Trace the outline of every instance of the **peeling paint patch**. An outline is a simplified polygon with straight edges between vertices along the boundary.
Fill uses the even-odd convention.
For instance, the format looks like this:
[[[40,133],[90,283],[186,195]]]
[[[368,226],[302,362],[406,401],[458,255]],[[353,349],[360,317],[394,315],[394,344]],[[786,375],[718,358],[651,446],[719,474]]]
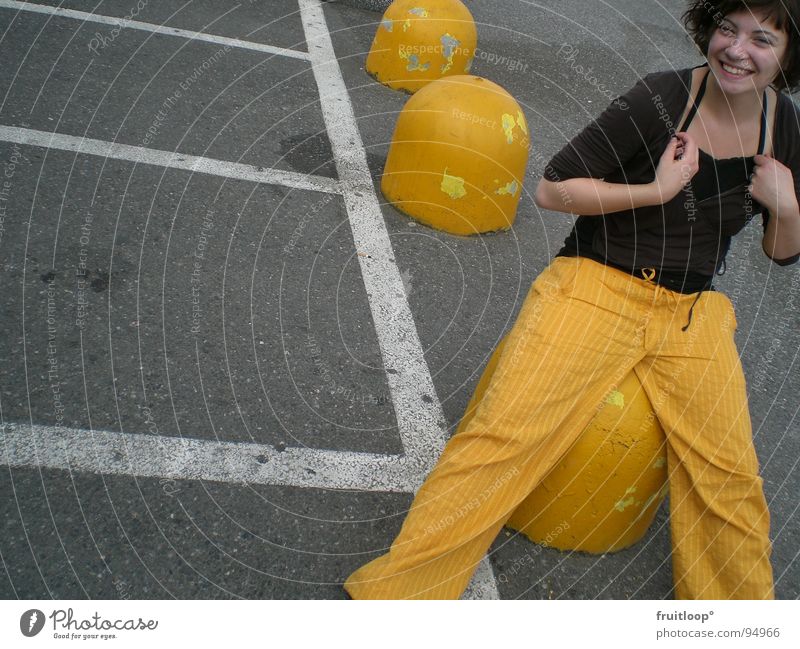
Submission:
[[[621,408],[625,405],[624,395],[618,390],[613,390],[608,396],[605,403],[612,405],[617,406]]]
[[[448,33],[441,36],[440,41],[443,46],[443,56],[447,59],[446,63],[442,65],[441,72],[443,73],[447,72],[453,65],[453,59],[456,48],[460,45],[460,41]]]
[[[498,188],[495,192],[495,194],[500,195],[509,195],[513,196],[516,195],[518,188],[518,184],[514,179],[503,187]]]
[[[418,57],[415,53],[409,56],[409,63],[407,67],[407,71],[426,71],[430,66],[430,62],[426,62],[425,64],[420,64]]]
[[[528,131],[525,118],[521,111],[517,111],[517,116],[516,123],[518,127],[522,130],[525,135],[528,135]]]
[[[627,498],[624,497],[618,501],[615,505],[615,509],[621,512],[636,502],[634,496],[629,494],[636,493],[636,487],[630,487],[625,491],[625,496],[630,496]]]
[[[426,62],[425,64],[420,64],[419,59],[417,54],[409,54],[405,49],[399,49],[398,53],[401,59],[408,60],[407,71],[427,71],[430,66],[430,62]]]
[[[659,489],[656,493],[652,494],[645,502],[635,520],[638,521],[656,500],[661,501],[665,494],[663,489]]]
[[[657,469],[661,468],[666,465],[667,460],[666,457],[659,457],[654,463],[652,468]]]
[[[391,32],[393,31],[393,21],[390,19],[383,19],[381,22],[381,26],[388,31]]]
[[[513,129],[516,124],[514,116],[506,113],[502,117],[502,128],[506,136],[506,139],[509,144],[513,143],[514,140]]]
[[[426,9],[418,7],[416,7],[409,10],[408,13],[422,17],[428,17],[428,13]]]
[[[466,190],[464,186],[464,179],[460,177],[448,175],[447,168],[444,169],[441,185],[441,190],[453,199],[459,199],[466,195]]]

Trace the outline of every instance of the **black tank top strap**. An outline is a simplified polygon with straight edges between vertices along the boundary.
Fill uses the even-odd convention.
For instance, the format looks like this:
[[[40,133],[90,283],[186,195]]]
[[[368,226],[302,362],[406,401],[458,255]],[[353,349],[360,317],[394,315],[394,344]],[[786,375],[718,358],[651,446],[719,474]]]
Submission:
[[[762,113],[760,135],[758,150],[758,156],[763,154],[766,142],[767,126],[767,122],[768,106],[767,108],[768,99],[766,89],[763,94],[762,103]]]
[[[705,74],[699,88],[693,104],[682,125],[678,132],[685,132],[696,114],[698,110],[706,89],[708,78],[710,74],[710,69],[708,69]],[[762,98],[762,110],[758,151],[759,156],[763,153],[766,143],[768,104],[767,94],[765,89]]]
[[[708,77],[710,73],[710,68],[704,76],[691,108],[679,130],[679,132],[685,132],[693,119],[699,107],[699,105],[704,95],[706,88]]]

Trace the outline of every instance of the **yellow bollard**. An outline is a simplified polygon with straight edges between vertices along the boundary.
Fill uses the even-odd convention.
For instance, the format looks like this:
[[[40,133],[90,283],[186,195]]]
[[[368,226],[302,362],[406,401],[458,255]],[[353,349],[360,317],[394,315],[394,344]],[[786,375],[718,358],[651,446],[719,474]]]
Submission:
[[[398,118],[381,182],[382,193],[397,209],[432,227],[456,234],[473,234],[511,228],[521,194],[530,145],[527,123],[519,105],[513,97],[499,85],[480,77],[462,75],[434,81],[409,99]]]
[[[583,434],[542,482],[518,507],[507,522],[507,526],[525,533],[533,542],[563,550],[578,550],[593,553],[613,552],[634,544],[644,536],[667,492],[667,471],[664,433],[635,373],[631,372],[609,396]],[[473,415],[490,382],[505,341],[501,341],[486,367],[458,429],[462,430]]]
[[[415,92],[431,81],[450,75],[459,75],[469,72],[477,44],[477,32],[471,12],[458,0],[396,0],[387,9],[377,29],[366,63],[367,72],[374,76],[378,81],[392,88]]]

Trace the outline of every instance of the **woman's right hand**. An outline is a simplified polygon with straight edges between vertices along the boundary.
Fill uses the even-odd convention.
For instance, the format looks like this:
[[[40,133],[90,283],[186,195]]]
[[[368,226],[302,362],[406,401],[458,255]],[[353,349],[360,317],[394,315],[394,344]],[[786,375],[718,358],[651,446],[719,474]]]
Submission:
[[[658,193],[662,204],[671,200],[688,184],[699,169],[699,155],[697,143],[693,137],[687,133],[682,132],[676,134],[669,142],[659,161],[656,171],[655,179],[652,183],[654,191]]]

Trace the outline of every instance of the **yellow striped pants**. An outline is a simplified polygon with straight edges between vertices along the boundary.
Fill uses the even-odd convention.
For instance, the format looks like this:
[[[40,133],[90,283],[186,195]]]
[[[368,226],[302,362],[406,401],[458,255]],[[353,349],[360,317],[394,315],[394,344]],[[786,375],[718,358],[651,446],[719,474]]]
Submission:
[[[730,299],[716,291],[703,292],[693,309],[691,325],[683,331],[696,295],[684,295],[585,258],[557,257],[536,279],[513,326],[487,392],[468,425],[448,442],[441,458],[417,494],[399,534],[388,552],[349,576],[344,587],[354,599],[459,598],[476,567],[514,508],[534,489],[586,427],[606,397],[632,369],[636,372],[666,434],[674,579],[677,598],[754,599],[773,598],[768,512],[753,443],[744,379],[733,337],[736,321]]]

